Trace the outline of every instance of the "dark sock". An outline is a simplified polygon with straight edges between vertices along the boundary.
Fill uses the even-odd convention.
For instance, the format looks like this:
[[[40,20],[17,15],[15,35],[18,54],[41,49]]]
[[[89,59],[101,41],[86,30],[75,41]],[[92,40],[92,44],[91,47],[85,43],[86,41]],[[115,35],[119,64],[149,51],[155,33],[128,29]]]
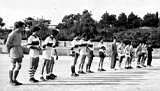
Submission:
[[[13,82],[13,71],[11,70],[9,70],[9,78],[10,82]]]
[[[13,78],[13,79],[15,82],[18,75],[19,71],[14,71]]]
[[[71,66],[71,72],[74,73],[75,73],[75,66]]]

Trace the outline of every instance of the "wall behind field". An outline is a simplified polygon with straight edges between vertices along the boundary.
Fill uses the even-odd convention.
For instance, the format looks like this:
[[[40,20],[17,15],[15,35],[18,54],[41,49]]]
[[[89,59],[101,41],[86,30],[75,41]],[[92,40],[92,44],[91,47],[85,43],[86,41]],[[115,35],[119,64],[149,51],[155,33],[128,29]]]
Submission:
[[[60,41],[59,43],[59,47],[57,47],[57,49],[58,55],[63,56],[69,56],[71,52],[70,50],[71,42],[72,41]],[[111,50],[111,46],[112,42],[104,42],[104,43],[106,46],[107,52],[106,50],[107,54],[106,52],[107,56],[110,56]],[[7,51],[5,45],[3,44],[3,40],[0,40],[0,53],[7,53]],[[153,53],[153,57],[160,57],[160,48],[156,49],[158,48],[154,48]],[[94,55],[97,56],[98,56],[98,51],[96,48],[94,51]],[[26,42],[28,41],[24,40],[22,41],[22,45],[26,45]],[[98,46],[98,42],[94,42],[95,48]]]
[[[61,47],[57,48],[59,56],[60,55],[69,55],[70,51],[69,48],[70,50],[71,42],[69,41],[61,41],[59,46]],[[105,46],[106,44],[107,54],[106,52],[107,56],[108,56],[112,55],[110,54],[111,52],[111,46],[112,42],[104,42]],[[154,48],[152,54],[153,52],[152,56],[153,54],[153,57],[160,57],[160,48]],[[97,57],[98,55],[98,50],[95,50],[94,53]],[[94,42],[95,46],[97,47],[99,42]]]
[[[58,47],[57,49],[59,53],[58,52],[59,55],[63,54],[69,55],[71,51],[70,52],[71,42],[69,41],[61,41],[59,45],[59,49]],[[113,43],[109,42],[104,42],[105,46],[106,44],[107,56],[111,55],[110,54],[110,52],[111,44]],[[98,56],[98,49],[97,51],[98,43],[100,42],[94,42],[95,50],[94,51],[94,55],[97,56]],[[64,53],[64,52],[65,52],[66,53]]]

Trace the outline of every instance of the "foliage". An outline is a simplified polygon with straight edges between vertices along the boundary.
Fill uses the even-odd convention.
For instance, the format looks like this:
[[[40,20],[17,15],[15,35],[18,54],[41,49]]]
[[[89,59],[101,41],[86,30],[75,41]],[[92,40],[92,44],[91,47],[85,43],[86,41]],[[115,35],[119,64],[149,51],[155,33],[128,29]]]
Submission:
[[[141,18],[136,15],[132,12],[128,15],[128,23],[127,21],[128,25],[127,27],[130,29],[136,28],[140,27],[142,22]]]
[[[154,27],[158,27],[159,20],[158,17],[158,13],[155,14],[147,13],[143,18],[142,26]]]
[[[145,42],[154,44],[154,47],[160,47],[160,43],[158,42],[160,38],[158,36],[160,35],[159,33],[159,29],[157,28],[158,24],[160,25],[158,17],[158,13],[154,14],[146,14],[142,19],[136,15],[132,12],[127,16],[125,13],[121,13],[116,19],[116,15],[105,12],[101,17],[100,21],[99,22],[95,21],[91,16],[93,15],[87,10],[85,10],[81,13],[83,14],[72,14],[64,16],[63,20],[62,18],[62,23],[59,23],[57,27],[60,29],[59,38],[59,39],[64,40],[72,40],[74,36],[79,35],[83,35],[81,34],[86,33],[89,37],[91,34],[92,38],[96,41],[99,41],[102,37],[104,40],[105,41],[112,41],[112,37],[115,36],[118,38],[118,41],[122,40],[126,42],[131,40],[133,43],[135,48],[139,42]],[[147,29],[143,28],[144,25],[146,28]]]
[[[42,19],[35,19],[31,17],[29,17],[24,20],[26,27],[30,28],[29,29],[29,31],[25,32],[28,34],[26,35],[27,37],[30,36],[32,33],[32,31],[30,31],[34,26],[38,26],[42,29],[38,32],[38,34],[42,40],[44,40],[46,36],[50,34],[51,32],[52,31],[48,28],[48,24],[49,25],[51,21],[50,20]]]
[[[135,48],[137,46],[139,42],[150,43],[154,46],[153,47],[157,48],[160,47],[160,42],[159,44],[160,38],[160,30],[156,28],[152,28],[154,29],[130,29],[126,31],[123,31],[116,33],[116,38],[117,36],[118,41],[132,41],[134,45]]]
[[[116,24],[117,18],[116,20],[116,15],[111,14],[110,16],[108,12],[107,12],[103,14],[100,21],[99,22],[101,26],[99,27],[103,28],[107,28],[113,26],[117,25]]]
[[[95,21],[92,17],[92,13],[90,11],[86,10],[85,10],[81,13],[65,15],[62,20],[56,27],[56,29],[59,29],[59,33],[56,37],[60,40],[71,40],[76,36],[80,36],[84,34],[87,35],[88,38],[92,38],[93,40],[98,41],[102,38],[106,41],[112,41],[112,37],[115,36],[118,38],[118,41],[122,40],[124,41],[128,41],[133,40],[135,47],[139,41],[145,41],[154,44],[154,47],[160,47],[160,42],[159,44],[160,38],[160,20],[158,16],[158,12],[151,14],[153,13],[148,13],[145,15],[144,15],[143,19],[141,18],[137,15],[132,12],[127,16],[125,13],[122,13],[117,16],[113,14],[108,14],[110,13],[106,12],[102,15],[100,20],[99,21]],[[50,24],[51,20],[47,20],[42,18],[38,19],[35,19],[31,17],[29,17],[24,20],[24,21],[29,31],[25,31],[24,34],[27,34],[24,36],[28,36],[26,38],[33,32],[29,30],[34,26],[38,26],[37,25],[41,27],[41,30],[39,31],[39,35],[41,39],[43,39],[49,34],[56,31],[53,29],[51,29],[47,26]],[[1,38],[3,38],[8,35],[8,32],[10,32],[6,29],[2,29],[2,28],[5,24],[2,18],[0,18],[0,34]]]
[[[60,29],[59,37],[57,37],[61,40],[64,40],[68,39],[70,40],[74,37],[78,35],[86,34],[89,37],[94,37],[96,34],[97,33],[96,28],[96,24],[97,24],[95,20],[91,17],[93,15],[87,10],[85,10],[81,13],[83,14],[72,14],[64,16],[63,20],[62,18],[62,23],[59,23],[57,27],[59,29]],[[64,38],[62,39],[62,36],[66,38]]]
[[[116,26],[118,27],[122,27],[126,28],[127,26],[127,17],[125,13],[121,13],[118,17],[117,23]]]

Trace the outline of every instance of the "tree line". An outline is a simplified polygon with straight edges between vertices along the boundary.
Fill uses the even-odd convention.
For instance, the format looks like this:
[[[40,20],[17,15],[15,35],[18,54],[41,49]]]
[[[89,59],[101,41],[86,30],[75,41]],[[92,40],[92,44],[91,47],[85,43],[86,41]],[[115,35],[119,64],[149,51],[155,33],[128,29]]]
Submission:
[[[143,16],[143,18],[140,17],[132,12],[128,15],[127,15],[124,13],[122,13],[117,16],[115,14],[111,14],[106,11],[101,17],[102,18],[98,21],[97,21],[92,18],[92,14],[90,11],[86,10],[85,10],[81,13],[65,15],[62,20],[55,28],[59,30],[59,34],[57,36],[58,39],[61,40],[66,41],[71,40],[76,36],[82,36],[80,35],[85,34],[89,37],[87,38],[92,38],[93,40],[98,41],[103,38],[106,41],[112,41],[112,37],[114,36],[118,38],[118,41],[124,40],[124,41],[128,40],[137,41],[143,41],[147,42],[158,43],[155,41],[159,41],[160,32],[159,34],[160,19],[158,16],[158,12],[152,13],[148,13]],[[41,31],[39,32],[39,36],[43,39],[49,34],[55,30],[55,29],[48,28],[49,23],[50,25],[51,20],[41,19],[35,19],[31,17],[27,17],[29,18],[24,19],[24,22],[29,29],[33,27],[32,26],[38,25],[41,27]],[[1,17],[0,22],[0,28],[4,26],[3,20]],[[26,39],[31,33],[31,31],[28,31],[24,34],[26,34]],[[155,45],[160,47],[159,43]]]
[[[62,22],[57,25],[57,28],[60,29],[60,32],[58,36],[56,36],[60,39],[65,40],[72,40],[74,36],[81,35],[84,33],[87,34],[88,37],[94,39],[92,40],[98,41],[103,38],[106,41],[112,41],[113,36],[114,37],[117,37],[118,41],[132,41],[135,46],[140,42],[151,43],[155,46],[153,47],[160,47],[160,43],[157,41],[160,41],[160,37],[159,39],[160,33],[160,24],[158,12],[152,13],[148,13],[145,15],[142,18],[132,12],[127,16],[125,13],[122,13],[117,16],[113,14],[109,14],[107,11],[102,15],[100,20],[98,21],[94,20],[92,17],[92,13],[87,10],[84,10],[81,15],[80,13],[74,14],[65,15],[62,20]]]
[[[106,12],[102,15],[100,20],[98,21],[94,20],[92,17],[92,13],[87,10],[84,10],[81,15],[80,13],[75,14],[65,15],[62,20],[62,22],[57,25],[57,28],[61,30],[60,33],[60,35],[58,37],[63,40],[72,40],[75,35],[80,35],[83,33],[87,34],[89,38],[90,37],[93,38],[96,40],[97,40],[102,37],[107,41],[111,41],[112,37],[116,34],[114,33],[118,33],[122,31],[126,31],[132,29],[134,29],[142,27],[151,27],[156,28],[160,26],[159,18],[158,16],[158,12],[154,13],[156,14],[148,13],[142,18],[132,12],[127,16],[125,13],[121,13],[117,18],[117,16],[113,14],[108,14],[110,13]]]

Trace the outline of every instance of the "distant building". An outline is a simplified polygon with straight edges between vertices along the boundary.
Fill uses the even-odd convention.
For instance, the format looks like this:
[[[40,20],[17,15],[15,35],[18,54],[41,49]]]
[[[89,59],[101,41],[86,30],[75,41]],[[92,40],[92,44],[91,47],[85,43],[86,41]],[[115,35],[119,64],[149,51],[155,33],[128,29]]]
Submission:
[[[152,27],[151,27],[143,26],[145,27],[141,27],[138,29],[152,29]]]
[[[56,26],[58,25],[48,25],[48,28],[52,29],[56,29]]]

